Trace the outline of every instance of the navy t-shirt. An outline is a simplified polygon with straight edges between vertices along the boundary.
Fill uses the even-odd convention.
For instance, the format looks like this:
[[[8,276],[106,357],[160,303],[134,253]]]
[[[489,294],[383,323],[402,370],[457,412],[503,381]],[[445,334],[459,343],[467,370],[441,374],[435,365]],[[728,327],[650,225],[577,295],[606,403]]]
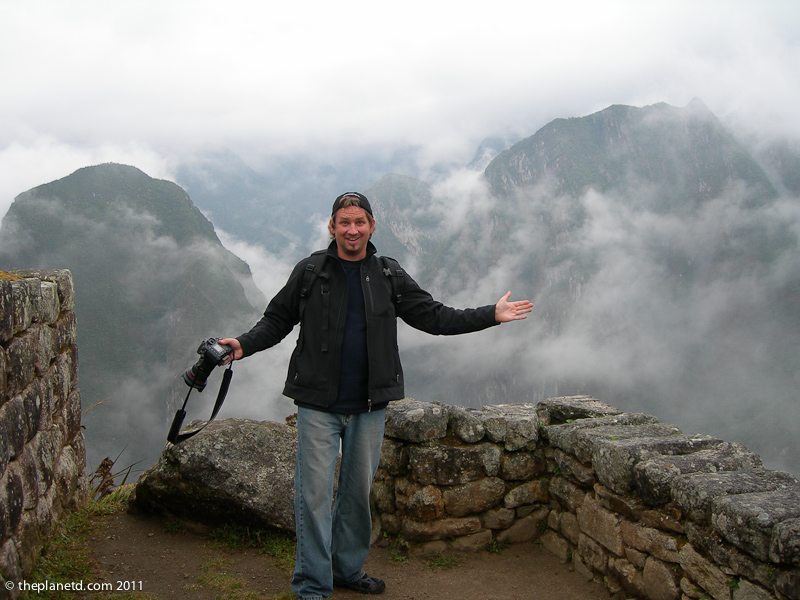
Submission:
[[[367,327],[364,297],[361,281],[361,271],[362,261],[349,261],[338,259],[345,273],[347,289],[347,309],[344,333],[341,352],[340,380],[337,401],[330,408],[331,412],[350,414],[368,411],[368,361],[366,332]]]

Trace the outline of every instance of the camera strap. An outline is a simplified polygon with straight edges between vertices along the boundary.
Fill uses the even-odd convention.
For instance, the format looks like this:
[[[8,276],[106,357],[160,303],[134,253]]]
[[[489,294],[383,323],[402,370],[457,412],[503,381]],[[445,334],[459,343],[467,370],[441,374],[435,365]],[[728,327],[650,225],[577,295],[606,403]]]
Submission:
[[[188,432],[180,433],[181,426],[186,415],[186,408],[189,396],[194,388],[190,388],[185,398],[182,408],[177,411],[174,418],[167,437],[168,441],[173,444],[178,444],[192,437],[204,429],[215,418],[221,407],[227,394],[233,374],[231,362],[223,374],[223,378],[218,393],[212,413],[208,421],[199,428]]]

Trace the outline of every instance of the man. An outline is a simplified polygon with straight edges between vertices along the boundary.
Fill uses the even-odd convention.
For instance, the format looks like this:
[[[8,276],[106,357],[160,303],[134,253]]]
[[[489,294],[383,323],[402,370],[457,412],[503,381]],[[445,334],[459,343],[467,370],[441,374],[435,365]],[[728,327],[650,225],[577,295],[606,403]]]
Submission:
[[[442,305],[426,292],[391,259],[380,259],[370,239],[377,226],[368,198],[350,191],[335,200],[328,226],[332,241],[327,250],[316,252],[295,266],[286,284],[270,302],[262,318],[247,334],[219,341],[234,348],[231,360],[238,360],[279,343],[299,321],[302,327],[290,362],[284,393],[298,405],[297,426],[298,436],[294,501],[297,547],[292,589],[303,600],[329,597],[335,584],[372,595],[384,592],[384,582],[363,572],[371,535],[370,489],[380,458],[384,429],[384,414],[387,403],[404,397],[404,380],[397,348],[396,317],[427,333],[452,335],[481,330],[497,324],[524,319],[534,306],[529,300],[509,301],[509,291],[496,304],[462,311]],[[342,456],[335,505],[331,509],[335,466],[340,447]]]

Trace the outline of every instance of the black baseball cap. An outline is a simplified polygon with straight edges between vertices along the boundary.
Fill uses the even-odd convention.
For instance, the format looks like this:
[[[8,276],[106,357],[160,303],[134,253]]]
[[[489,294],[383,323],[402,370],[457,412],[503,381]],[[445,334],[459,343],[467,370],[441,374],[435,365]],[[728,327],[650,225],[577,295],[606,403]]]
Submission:
[[[342,206],[345,199],[352,198],[358,201],[358,206],[364,209],[370,216],[374,217],[369,200],[363,194],[356,192],[347,192],[337,197],[333,204],[331,216],[333,216]]]

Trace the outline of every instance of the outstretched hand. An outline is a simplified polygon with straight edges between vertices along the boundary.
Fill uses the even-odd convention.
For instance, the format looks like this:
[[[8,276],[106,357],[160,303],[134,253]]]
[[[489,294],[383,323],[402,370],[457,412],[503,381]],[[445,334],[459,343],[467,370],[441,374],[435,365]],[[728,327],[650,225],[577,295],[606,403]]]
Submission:
[[[533,310],[534,304],[528,300],[509,301],[511,291],[509,291],[495,304],[495,320],[499,323],[503,323],[527,318],[527,314]]]

